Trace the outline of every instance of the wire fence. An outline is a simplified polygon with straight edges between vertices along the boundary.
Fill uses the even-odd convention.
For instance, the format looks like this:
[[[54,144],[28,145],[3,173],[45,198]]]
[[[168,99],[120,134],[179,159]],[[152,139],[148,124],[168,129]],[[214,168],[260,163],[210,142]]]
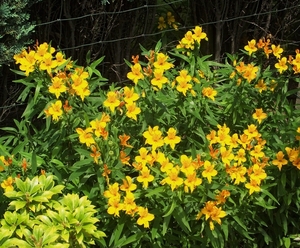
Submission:
[[[168,2],[162,2],[158,4],[150,4],[148,0],[146,0],[144,5],[138,7],[122,10],[121,9],[112,11],[100,11],[93,13],[77,16],[75,17],[63,18],[63,1],[61,1],[61,8],[59,13],[58,18],[50,21],[38,23],[36,25],[37,28],[46,27],[55,24],[59,24],[59,30],[60,36],[63,32],[63,23],[66,22],[83,21],[89,18],[95,18],[101,16],[108,16],[135,13],[138,11],[141,11],[147,15],[153,10],[160,9],[185,2],[190,2],[185,0],[176,0]],[[145,38],[156,37],[165,33],[174,32],[174,29],[156,30],[149,32],[145,32],[147,31],[146,22],[143,28],[140,29],[144,31],[142,33],[138,34],[123,36],[112,39],[102,39],[92,42],[85,43],[73,46],[65,47],[59,49],[64,51],[80,49],[81,48],[90,47],[101,44],[111,44],[119,42],[134,40],[141,38]],[[247,19],[253,19],[254,17],[265,16],[272,14],[276,14],[281,12],[288,11],[299,10],[300,4],[297,4],[292,6],[256,13],[245,15],[240,15],[228,18],[225,16],[222,20],[218,20],[199,23],[200,26],[205,27],[220,24],[224,24],[235,21],[239,21]],[[12,99],[7,99],[9,100],[4,102],[3,106],[0,106],[0,124],[2,120],[1,116],[2,116],[10,110],[8,109],[17,108],[26,105],[26,103],[22,103],[14,102],[10,104],[6,104]],[[184,31],[193,28],[194,26],[185,24],[189,23],[185,20],[182,26],[179,26],[178,29]],[[282,39],[280,40],[286,44],[300,44],[300,40],[287,40]],[[58,43],[58,47],[60,47],[61,37]],[[299,93],[297,98],[300,98]],[[157,22],[155,24],[157,27]]]

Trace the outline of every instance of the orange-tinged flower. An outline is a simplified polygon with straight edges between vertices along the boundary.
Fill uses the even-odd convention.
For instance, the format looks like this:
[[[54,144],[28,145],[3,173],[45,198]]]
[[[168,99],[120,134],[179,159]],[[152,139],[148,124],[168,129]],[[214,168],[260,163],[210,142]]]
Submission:
[[[13,185],[14,181],[15,180],[11,177],[9,177],[1,183],[1,187],[5,190],[5,192],[13,191],[14,189]]]
[[[130,136],[125,134],[121,135],[119,135],[120,143],[121,146],[124,147],[129,147],[131,148],[134,147],[128,144],[127,143],[127,142],[130,138]]]
[[[131,72],[128,72],[127,74],[127,78],[131,80],[136,84],[138,83],[138,80],[143,79],[144,79],[144,76],[141,71],[142,71],[142,68],[140,64],[138,63],[134,64],[131,68]]]
[[[217,95],[217,91],[215,90],[211,87],[204,87],[202,90],[202,92],[203,96],[207,97],[214,101],[215,101],[215,96]]]
[[[219,150],[218,149],[214,149],[212,145],[210,145],[209,148],[210,152],[209,153],[211,157],[213,160],[217,159],[219,152]]]
[[[240,139],[239,139],[238,143],[241,144],[244,149],[247,149],[251,143],[252,139],[253,138],[250,138],[247,134],[243,133],[245,134],[240,135]]]
[[[109,107],[112,113],[113,111],[114,113],[116,106],[117,108],[120,104],[120,100],[119,102],[118,96],[115,91],[111,91],[107,93],[107,98],[103,103],[103,104],[105,107]]]
[[[95,145],[91,145],[90,147],[92,151],[93,152],[89,155],[93,158],[94,162],[94,163],[98,164],[98,160],[101,155],[101,153],[100,153]]]
[[[261,108],[259,109],[255,109],[255,113],[252,115],[253,119],[257,120],[259,124],[266,118],[267,118],[267,114],[263,112],[263,109]]]
[[[227,190],[222,190],[216,197],[217,204],[223,204],[225,203],[227,198],[230,196],[230,192]]]
[[[207,203],[206,201],[205,207],[201,210],[196,219],[200,219],[201,215],[204,214],[206,220],[211,219],[210,222],[210,229],[213,230],[214,230],[214,226],[213,221],[214,221],[221,225],[221,218],[225,217],[226,216],[226,212],[221,209],[221,206],[219,209],[216,205],[216,202],[208,201]]]
[[[275,159],[271,162],[279,168],[280,171],[282,167],[282,166],[287,164],[288,162],[289,161],[284,158],[284,153],[281,151],[279,151],[276,155],[276,159]]]
[[[250,41],[248,41],[248,46],[247,44],[244,48],[247,52],[248,50],[249,55],[251,56],[252,53],[257,51],[256,42],[257,41],[253,39]]]
[[[103,169],[102,177],[103,176],[106,178],[107,182],[108,185],[109,183],[109,177],[108,177],[111,172],[112,171],[108,168],[107,164],[104,164]]]
[[[206,160],[204,163],[204,169],[206,169],[202,172],[202,176],[208,179],[208,182],[211,183],[212,179],[212,177],[216,176],[218,174],[217,170],[214,169],[214,165],[212,164],[211,163],[211,162]]]
[[[206,136],[207,140],[210,141],[210,145],[217,143],[218,143],[218,139],[217,132],[215,130],[211,130],[209,134],[207,135]]]
[[[175,22],[175,18],[173,14],[171,12],[167,12],[167,22],[169,26],[170,24],[170,26]]]
[[[164,143],[170,145],[173,151],[175,149],[175,145],[179,143],[181,140],[182,139],[178,136],[176,136],[176,131],[177,133],[176,129],[175,129],[171,127],[167,132],[168,136],[164,138]]]
[[[70,112],[72,110],[72,106],[69,105],[69,101],[67,100],[65,100],[65,102],[63,106],[64,111],[66,112]]]
[[[143,207],[138,207],[138,213],[139,217],[137,221],[138,226],[139,225],[143,225],[145,229],[146,228],[149,228],[149,222],[153,220],[154,219],[154,215],[148,212],[148,209]]]
[[[123,164],[130,165],[129,160],[130,162],[130,157],[128,156],[127,155],[124,151],[120,151],[120,159],[122,163]]]
[[[148,188],[148,184],[154,180],[154,176],[150,174],[150,170],[145,166],[144,165],[141,171],[140,169],[140,174],[137,178],[137,181],[141,183],[143,183],[143,188],[146,189]]]
[[[133,54],[132,57],[132,62],[135,64],[139,63],[139,55],[134,56]]]
[[[183,179],[178,176],[179,172],[180,172],[180,168],[177,166],[176,166],[166,172],[167,173],[167,177],[161,181],[161,183],[162,185],[167,184],[171,186],[172,191],[174,191],[174,189],[182,185],[183,183]]]

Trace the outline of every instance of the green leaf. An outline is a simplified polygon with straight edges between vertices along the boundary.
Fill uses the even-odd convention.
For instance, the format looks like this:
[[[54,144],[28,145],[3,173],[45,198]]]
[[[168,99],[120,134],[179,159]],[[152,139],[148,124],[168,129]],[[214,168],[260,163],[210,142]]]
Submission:
[[[37,169],[37,161],[36,152],[34,151],[32,152],[31,163],[31,169],[33,174],[35,174]]]
[[[172,204],[171,205],[167,213],[164,214],[163,217],[166,217],[172,214],[174,210],[177,205],[177,201],[173,198]]]
[[[247,231],[247,228],[244,224],[236,215],[232,215],[232,218],[246,231]]]
[[[173,212],[173,215],[177,222],[183,230],[185,233],[189,234],[191,231],[191,229],[188,221],[187,218],[186,214],[182,208],[183,207],[177,206],[176,211]]]
[[[122,216],[119,220],[116,227],[115,228],[112,234],[109,242],[109,246],[110,246],[114,243],[115,247],[116,245],[119,241],[121,235],[124,227],[125,221],[127,219],[126,216]]]

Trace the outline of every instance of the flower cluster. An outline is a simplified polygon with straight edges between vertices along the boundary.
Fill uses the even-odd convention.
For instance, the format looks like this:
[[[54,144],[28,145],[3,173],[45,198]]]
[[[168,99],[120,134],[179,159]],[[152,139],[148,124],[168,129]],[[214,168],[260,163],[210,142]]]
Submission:
[[[66,60],[64,54],[58,51],[56,52],[54,47],[47,43],[43,43],[39,45],[36,45],[34,50],[24,51],[14,56],[16,64],[20,64],[20,70],[25,72],[25,75],[28,76],[33,73],[37,72],[37,77],[42,75],[40,73],[46,72],[48,80],[44,81],[49,92],[54,95],[57,100],[50,103],[50,107],[45,110],[46,116],[52,116],[53,120],[58,121],[63,114],[62,106],[66,112],[70,111],[72,107],[68,105],[69,101],[68,98],[72,97],[75,95],[80,97],[82,101],[90,94],[89,86],[87,80],[90,76],[88,72],[82,67],[73,68],[73,65],[70,60]],[[62,101],[65,101],[65,106],[62,105]]]
[[[133,192],[136,190],[137,186],[138,185],[134,184],[132,178],[129,176],[125,176],[127,178],[123,179],[123,183],[124,184],[120,185],[116,183],[109,185],[109,189],[104,192],[104,196],[108,199],[108,207],[107,211],[110,215],[119,216],[119,211],[124,211],[124,213],[133,217],[137,214],[138,215],[137,224],[142,225],[146,228],[149,228],[149,222],[154,219],[154,215],[148,212],[147,208],[137,205],[135,201],[135,196]]]
[[[207,40],[207,36],[205,32],[203,32],[202,27],[198,26],[197,26],[191,31],[187,31],[185,35],[181,40],[177,46],[177,49],[181,49],[194,50],[195,46],[199,47],[201,40],[203,39]]]
[[[140,97],[139,96],[134,90],[134,88],[130,88],[126,86],[119,91],[109,91],[107,94],[107,98],[103,103],[104,106],[108,108],[114,113],[116,108],[121,112],[119,113],[124,113],[122,108],[125,104],[126,112],[127,113],[125,113],[127,117],[136,121],[137,121],[137,115],[141,113],[141,109],[138,106],[136,102]]]
[[[168,25],[169,27],[170,28],[174,28],[172,29],[178,30],[178,24],[175,20],[175,18],[173,14],[171,12],[167,12],[167,14],[165,16],[161,15],[158,19],[158,27],[156,27],[160,30],[168,29],[167,28]]]
[[[271,44],[271,43],[270,39],[261,38],[257,43],[253,38],[250,42],[249,40],[248,43],[244,48],[248,53],[250,56],[261,50],[265,55],[268,59],[272,53],[277,60],[277,63],[275,63],[275,67],[278,71],[280,74],[287,70],[288,70],[288,65],[292,66],[292,68],[295,74],[300,73],[300,56],[299,51],[297,48],[295,59],[293,56],[289,55],[289,57],[282,56],[283,51],[284,52],[283,48],[279,45]]]

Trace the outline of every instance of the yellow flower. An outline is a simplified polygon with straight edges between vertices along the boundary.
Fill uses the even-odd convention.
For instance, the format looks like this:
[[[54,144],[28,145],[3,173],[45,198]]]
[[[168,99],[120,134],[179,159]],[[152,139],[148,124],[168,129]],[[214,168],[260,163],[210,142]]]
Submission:
[[[222,162],[225,164],[230,164],[230,162],[234,159],[234,155],[230,149],[227,150],[226,147],[222,146],[220,149],[221,159],[222,157]]]
[[[275,64],[275,68],[277,68],[280,74],[284,71],[286,71],[288,69],[287,62],[287,58],[285,57],[283,57],[277,61],[279,62]]]
[[[162,85],[168,82],[168,79],[164,76],[163,75],[164,70],[162,69],[155,69],[154,72],[154,77],[151,81],[151,83],[153,86],[157,86],[160,90],[162,87]]]
[[[183,179],[178,176],[180,170],[178,166],[174,167],[165,173],[167,173],[167,177],[161,181],[162,186],[163,185],[167,183],[167,184],[171,186],[172,191],[174,191],[174,189],[182,185],[183,183]]]
[[[202,94],[207,97],[213,100],[214,101],[215,99],[216,94],[217,96],[217,91],[215,90],[211,87],[204,87],[202,91]]]
[[[122,203],[120,203],[120,199],[116,197],[112,197],[114,198],[109,198],[108,202],[109,206],[107,210],[108,214],[116,216],[120,217],[119,216],[119,211],[123,210],[124,204]]]
[[[202,27],[196,26],[193,30],[194,34],[192,35],[193,39],[199,43],[201,43],[199,42],[203,39],[206,39],[207,37],[206,32],[205,34],[202,30]]]
[[[300,151],[300,149],[293,148],[287,147],[286,146],[285,151],[286,151],[289,158],[290,163],[291,162],[293,162],[298,158]]]
[[[150,174],[150,170],[145,166],[144,165],[141,171],[140,170],[140,174],[137,178],[137,181],[141,183],[143,183],[143,188],[146,189],[148,188],[148,184],[154,180],[154,176]]]
[[[217,222],[220,226],[221,224],[221,218],[225,217],[226,216],[226,212],[221,209],[221,206],[219,209],[216,205],[216,202],[215,202],[210,201],[206,202],[205,206],[197,216],[197,219],[199,219],[202,214],[205,214],[205,219],[208,220],[209,218],[211,219],[210,224],[210,229],[213,230],[214,230],[214,226],[213,221]]]
[[[202,172],[202,176],[208,179],[208,182],[211,183],[212,179],[212,177],[216,176],[218,174],[217,170],[214,169],[214,165],[212,164],[211,163],[211,162],[206,160],[204,163],[204,168],[206,169]]]
[[[189,174],[195,171],[195,168],[193,162],[192,157],[188,157],[185,155],[181,155],[180,158],[181,167],[180,170],[187,175],[188,174]]]
[[[136,84],[138,83],[138,80],[143,79],[144,79],[144,75],[141,73],[142,69],[140,64],[138,63],[134,64],[131,68],[131,72],[128,72],[127,74],[127,78],[131,80]]]
[[[250,182],[246,184],[245,185],[246,188],[249,189],[249,193],[250,195],[255,192],[259,192],[260,191],[260,187],[258,182],[256,180],[250,179]]]
[[[110,199],[111,198],[115,198],[120,199],[119,186],[119,184],[117,183],[112,184],[114,185],[109,185],[109,186],[108,190],[104,191],[103,195],[105,195],[103,196]]]
[[[158,20],[158,29],[161,30],[166,29],[167,26],[166,25],[165,20],[163,16],[160,16]]]
[[[14,190],[13,183],[14,181],[12,177],[9,177],[1,183],[1,187],[5,190],[5,192],[13,191]]]
[[[113,111],[114,113],[115,108],[119,106],[120,104],[120,100],[119,102],[118,95],[113,91],[111,91],[107,93],[107,98],[103,103],[105,107],[109,107],[112,113]]]
[[[135,199],[134,194],[128,191],[127,190],[126,195],[124,198],[123,205],[123,210],[124,210],[126,214],[133,216],[137,212],[138,208],[135,202],[134,201]]]
[[[168,56],[162,53],[158,53],[156,57],[156,61],[153,63],[154,67],[158,69],[167,70],[175,66],[171,63],[167,62],[168,58]]]
[[[257,127],[253,124],[249,125],[248,124],[248,129],[244,130],[244,134],[246,134],[250,140],[252,138],[260,137],[260,135],[257,130]]]
[[[43,60],[45,55],[48,54],[53,54],[55,51],[56,50],[45,42],[39,45],[35,54],[35,59],[39,61],[42,61]]]
[[[137,120],[137,115],[141,113],[141,109],[138,107],[137,107],[135,102],[130,102],[132,103],[128,103],[125,105],[127,110],[126,115],[128,117],[135,120],[136,122]]]
[[[162,172],[166,172],[172,169],[173,168],[173,164],[169,161],[169,158],[167,158],[164,156],[165,155],[161,153],[161,157],[159,159],[158,157],[158,162],[159,162],[161,166],[160,169]]]
[[[240,148],[237,153],[235,157],[234,156],[234,160],[236,160],[238,165],[242,164],[242,163],[246,162],[246,158],[245,156],[246,154],[244,149],[242,148]]]
[[[143,134],[143,135],[146,139],[145,144],[153,145],[152,146],[152,150],[156,150],[157,148],[162,146],[164,145],[164,141],[162,137],[162,132],[160,131],[158,126],[156,126],[152,128],[149,125],[148,131],[145,131]]]
[[[256,42],[257,41],[253,39],[250,41],[248,41],[248,46],[247,44],[244,48],[247,52],[248,50],[249,55],[251,56],[252,53],[257,51]]]
[[[35,52],[34,51],[30,51],[29,53],[26,52],[24,57],[20,58],[18,61],[20,64],[20,70],[24,71],[26,76],[28,76],[30,72],[33,72],[35,68],[34,66],[36,62],[35,56]]]
[[[39,67],[41,71],[42,70],[46,70],[48,74],[51,74],[51,70],[55,68],[58,64],[57,61],[52,59],[52,55],[49,53],[47,53],[44,55]]]
[[[124,191],[128,193],[129,192],[136,190],[137,186],[137,185],[132,182],[132,178],[130,176],[126,176],[126,179],[123,179],[123,183],[120,187],[120,190]]]
[[[181,140],[182,139],[178,136],[176,136],[176,130],[173,128],[169,128],[168,133],[167,131],[168,136],[164,138],[164,142],[165,144],[169,144],[172,149],[173,151],[174,149],[176,144],[178,144]]]
[[[149,153],[148,155],[148,151],[145,147],[141,147],[139,150],[139,155],[135,157],[135,161],[138,163],[141,163],[143,167],[144,166],[151,161],[152,161],[152,157]]]
[[[263,119],[267,118],[267,114],[263,112],[262,108],[258,109],[255,109],[255,112],[252,116],[253,118],[257,120],[259,124],[261,123]]]
[[[52,85],[48,88],[50,93],[52,93],[56,95],[56,98],[59,98],[60,94],[66,92],[67,88],[64,84],[61,78],[57,77],[53,77],[51,81],[52,81]]]
[[[148,209],[143,207],[139,207],[138,209],[138,213],[139,217],[137,221],[137,224],[140,225],[144,225],[144,228],[149,228],[149,222],[153,220],[154,219],[154,215],[148,212]]]
[[[64,58],[64,54],[60,53],[62,52],[57,52],[55,56],[57,63],[58,66],[62,65],[68,61]]]
[[[124,86],[124,101],[127,103],[131,103],[139,99],[139,95],[138,94],[134,92],[134,88],[130,88],[126,86],[125,88]]]
[[[187,70],[184,69],[180,71],[179,76],[176,77],[176,81],[178,82],[178,86],[175,88],[180,92],[181,92],[185,95],[188,90],[192,88],[192,85],[187,82],[190,82],[192,79],[193,78],[189,75]]]
[[[76,131],[79,135],[79,139],[80,143],[85,144],[89,147],[90,146],[93,144],[95,144],[95,141],[92,134],[93,129],[90,127],[84,130],[80,128],[76,128]]]
[[[281,151],[279,151],[276,155],[276,159],[275,159],[271,162],[279,168],[279,170],[281,170],[282,166],[287,164],[288,162],[284,157],[284,153]]]
[[[190,189],[191,194],[193,192],[196,187],[197,186],[201,184],[202,183],[202,179],[198,178],[196,174],[196,172],[192,172],[194,173],[187,174],[186,177],[187,177],[185,181],[184,182],[185,187],[184,188],[185,192],[187,192],[188,193]]]
[[[193,33],[191,31],[187,31],[184,37],[185,38],[182,38],[180,42],[184,48],[185,47],[186,49],[190,49],[193,50],[194,48],[194,42]]]
[[[248,64],[245,68],[242,74],[242,75],[249,83],[256,78],[257,74],[255,73],[257,73],[259,68],[258,67],[251,64]]]
[[[259,89],[259,91],[260,93],[265,90],[267,90],[267,85],[265,84],[263,79],[260,79],[256,85],[255,84],[255,88]]]
[[[102,136],[100,135],[103,134],[103,130],[104,130],[106,126],[106,122],[96,119],[97,120],[92,120],[90,123],[91,128],[93,129],[96,136],[98,137]]]
[[[283,49],[279,46],[281,45],[276,46],[273,44],[271,46],[274,57],[275,56],[278,60],[281,56],[282,51],[283,53]]]
[[[167,12],[167,22],[169,26],[170,24],[170,26],[175,22],[175,18],[172,14],[171,12]]]
[[[262,152],[263,147],[260,145],[256,145],[255,147],[254,145],[254,150],[252,150],[250,151],[250,155],[256,158],[256,159],[264,157],[264,152]]]
[[[62,107],[62,102],[59,100],[54,103],[51,103],[51,105],[47,111],[49,115],[51,115],[53,119],[54,120],[58,121],[59,117],[63,114]]]
[[[250,175],[250,179],[254,180],[258,183],[256,184],[260,184],[261,181],[267,177],[267,175],[264,170],[264,169],[259,166],[258,164],[254,164],[252,168],[251,169],[252,171]]]

